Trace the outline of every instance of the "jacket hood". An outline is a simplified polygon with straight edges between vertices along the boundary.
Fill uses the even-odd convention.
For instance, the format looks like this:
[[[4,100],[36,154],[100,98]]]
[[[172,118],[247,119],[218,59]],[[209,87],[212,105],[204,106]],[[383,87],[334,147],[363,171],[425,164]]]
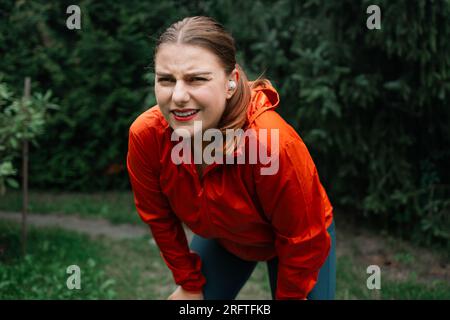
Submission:
[[[251,101],[248,107],[247,114],[249,121],[249,126],[254,122],[256,118],[266,111],[276,109],[279,104],[279,94],[271,84],[269,81],[268,84],[261,84],[251,89]],[[253,82],[249,82],[250,86]]]

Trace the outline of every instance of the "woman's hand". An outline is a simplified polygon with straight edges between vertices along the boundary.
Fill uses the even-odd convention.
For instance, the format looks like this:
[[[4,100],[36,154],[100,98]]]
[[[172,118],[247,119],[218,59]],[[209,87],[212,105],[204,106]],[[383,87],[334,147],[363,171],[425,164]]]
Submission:
[[[168,297],[168,300],[204,300],[203,294],[200,290],[200,292],[193,292],[185,290],[180,286],[178,286],[176,290]]]

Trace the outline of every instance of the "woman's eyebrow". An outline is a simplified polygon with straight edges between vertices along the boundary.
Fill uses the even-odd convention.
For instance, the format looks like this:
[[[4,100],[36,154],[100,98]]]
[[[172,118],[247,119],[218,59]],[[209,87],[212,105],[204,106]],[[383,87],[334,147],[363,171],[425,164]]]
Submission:
[[[206,72],[199,72],[187,73],[186,76],[193,76],[204,75],[208,75],[212,74],[212,72],[208,72],[204,71]],[[156,74],[159,76],[169,77],[173,76],[171,74],[167,73],[163,73],[157,72]]]

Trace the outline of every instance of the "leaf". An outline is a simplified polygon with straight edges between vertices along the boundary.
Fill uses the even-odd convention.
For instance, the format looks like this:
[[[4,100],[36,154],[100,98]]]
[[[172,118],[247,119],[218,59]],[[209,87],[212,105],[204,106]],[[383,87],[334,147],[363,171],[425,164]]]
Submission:
[[[11,188],[17,189],[19,188],[19,184],[18,183],[15,179],[9,178],[8,179],[7,177],[6,182]]]

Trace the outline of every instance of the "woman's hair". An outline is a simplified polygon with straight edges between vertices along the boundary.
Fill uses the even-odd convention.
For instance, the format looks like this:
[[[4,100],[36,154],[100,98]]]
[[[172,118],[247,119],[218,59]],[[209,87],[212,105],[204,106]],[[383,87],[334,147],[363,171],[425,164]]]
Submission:
[[[235,93],[228,101],[218,127],[224,134],[226,129],[238,129],[246,127],[247,115],[247,108],[251,99],[251,88],[260,85],[270,85],[269,81],[260,77],[255,81],[248,83],[248,79],[245,73],[236,62],[236,53],[235,42],[231,34],[225,30],[223,26],[212,18],[204,16],[195,16],[193,17],[187,17],[179,21],[174,23],[162,33],[157,42],[155,49],[154,58],[155,58],[159,48],[162,44],[173,43],[178,43],[198,46],[208,50],[216,56],[224,67],[226,75],[230,75],[236,66],[239,73],[239,77]]]

